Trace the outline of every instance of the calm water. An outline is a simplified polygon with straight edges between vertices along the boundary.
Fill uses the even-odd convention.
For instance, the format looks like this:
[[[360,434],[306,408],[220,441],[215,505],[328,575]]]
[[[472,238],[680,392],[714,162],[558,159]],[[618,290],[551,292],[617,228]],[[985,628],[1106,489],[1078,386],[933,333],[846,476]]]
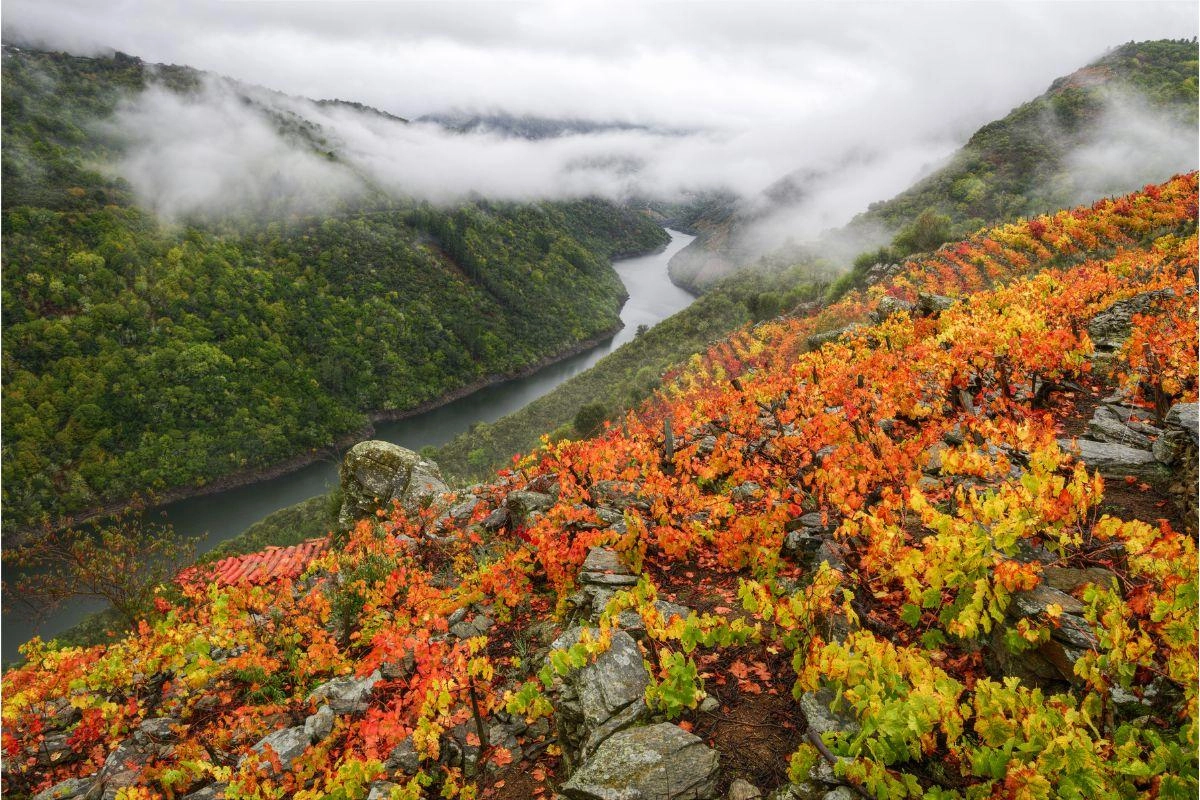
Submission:
[[[651,326],[688,306],[694,298],[668,280],[667,261],[695,237],[671,230],[672,241],[663,252],[613,263],[630,296],[620,314],[625,327],[610,340],[580,354],[548,366],[532,375],[486,388],[434,410],[403,420],[377,424],[375,437],[416,450],[428,445],[441,446],[477,422],[492,422],[529,404],[633,338],[639,325]],[[196,550],[202,554],[275,511],[331,490],[338,482],[338,463],[329,459],[278,478],[166,506],[161,512],[181,535],[201,537]],[[19,657],[18,646],[37,634],[46,639],[73,625],[89,613],[104,608],[104,603],[80,601],[66,605],[39,624],[17,608],[4,615],[0,641],[4,663]]]

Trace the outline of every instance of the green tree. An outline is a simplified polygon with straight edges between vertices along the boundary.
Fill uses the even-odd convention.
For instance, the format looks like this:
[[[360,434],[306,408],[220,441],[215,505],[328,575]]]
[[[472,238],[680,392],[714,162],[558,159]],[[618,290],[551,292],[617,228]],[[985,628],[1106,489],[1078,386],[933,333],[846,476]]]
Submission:
[[[601,431],[608,416],[608,408],[602,403],[596,402],[582,406],[575,415],[573,425],[577,434],[583,437],[590,437]]]

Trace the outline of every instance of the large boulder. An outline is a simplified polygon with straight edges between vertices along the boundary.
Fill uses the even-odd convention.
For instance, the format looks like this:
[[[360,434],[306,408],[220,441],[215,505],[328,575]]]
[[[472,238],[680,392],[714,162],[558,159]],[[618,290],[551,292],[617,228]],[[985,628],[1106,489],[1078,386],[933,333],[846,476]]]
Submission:
[[[560,740],[569,759],[574,762],[585,759],[609,736],[642,720],[649,714],[644,698],[650,679],[637,643],[628,633],[620,630],[613,632],[609,649],[598,655],[594,661],[571,672],[562,679],[555,705]],[[567,649],[579,642],[583,629],[577,626],[553,642],[552,649]]]
[[[1065,452],[1076,453],[1089,470],[1099,471],[1105,478],[1120,479],[1129,476],[1158,480],[1167,478],[1167,472],[1150,451],[1119,444],[1081,439],[1073,441],[1068,439],[1059,439],[1059,445]]]
[[[599,746],[594,755],[559,790],[570,800],[714,800],[717,796],[718,754],[696,736],[669,722],[635,728],[616,733]]]
[[[351,714],[366,711],[374,685],[382,679],[381,670],[376,670],[362,679],[348,676],[334,678],[318,686],[310,693],[308,700],[314,702],[325,702],[335,714]]]
[[[423,458],[416,452],[387,442],[372,440],[358,443],[345,455],[340,470],[340,480],[343,502],[338,517],[339,528],[347,531],[361,518],[372,515],[379,509],[390,509],[393,502],[398,502],[405,511],[413,515],[449,490],[436,463]]]
[[[284,772],[289,771],[293,763],[307,748],[311,741],[310,733],[305,730],[305,726],[301,725],[276,731],[262,739],[251,747],[251,751],[256,754],[265,754],[268,747],[279,758],[280,766]],[[241,767],[252,756],[245,755],[240,758],[237,766]]]

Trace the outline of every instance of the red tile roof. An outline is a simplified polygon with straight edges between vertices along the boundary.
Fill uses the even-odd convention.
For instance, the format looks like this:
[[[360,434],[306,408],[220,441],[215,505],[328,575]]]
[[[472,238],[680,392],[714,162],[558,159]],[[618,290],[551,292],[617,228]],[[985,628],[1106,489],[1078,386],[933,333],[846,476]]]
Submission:
[[[289,547],[269,547],[260,552],[226,558],[210,564],[189,567],[181,572],[176,580],[181,584],[213,582],[220,586],[229,586],[244,582],[252,584],[265,584],[276,580],[298,577],[313,559],[325,551],[329,543],[328,538],[317,538]]]

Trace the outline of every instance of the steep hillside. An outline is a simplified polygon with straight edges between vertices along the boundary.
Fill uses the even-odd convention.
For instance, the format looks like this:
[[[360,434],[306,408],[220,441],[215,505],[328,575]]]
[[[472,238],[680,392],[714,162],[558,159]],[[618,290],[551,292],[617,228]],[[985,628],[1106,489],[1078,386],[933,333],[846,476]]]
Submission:
[[[347,506],[367,516],[333,539],[251,556],[187,575],[134,634],[108,647],[61,649],[36,641],[25,649],[30,663],[3,676],[5,791],[15,797],[59,784],[60,795],[298,797],[679,797],[756,796],[746,781],[775,797],[1193,797],[1197,789],[1197,562],[1195,546],[1197,174],[1132,195],[989,230],[910,262],[878,285],[817,312],[744,328],[677,373],[636,413],[592,440],[559,443],[474,490],[439,499],[427,465],[396,451],[395,507],[372,514],[359,469],[391,446],[370,444],[346,471]]]
[[[615,330],[625,292],[608,259],[661,248],[669,237],[647,217],[596,199],[523,205],[478,201],[449,209],[385,195],[342,156],[332,134],[300,112],[333,107],[395,126],[404,121],[351,103],[310,103],[181,68],[149,65],[128,56],[94,59],[5,48],[3,77],[4,523],[7,530],[122,503],[135,493],[175,496],[308,457],[380,416],[403,414],[557,357]],[[139,205],[118,167],[138,146],[109,121],[114,111],[153,89],[186,104],[214,80],[282,146],[326,166],[356,190],[303,209],[289,190],[253,196],[254,214],[232,196],[230,206],[168,223]]]
[[[968,234],[982,226],[1131,190],[1147,182],[1163,180],[1175,171],[1193,168],[1196,145],[1198,48],[1196,41],[1156,41],[1124,44],[1088,66],[1053,82],[1044,94],[978,130],[948,164],[891,200],[874,204],[821,249],[843,251],[846,243],[878,240],[882,231],[891,242],[882,252],[868,254],[870,263],[892,261]],[[703,288],[758,256],[747,234],[754,225],[805,199],[807,188],[820,174],[789,176],[748,206],[720,208],[695,225],[702,232],[696,242],[672,258],[672,277],[683,286]]]

